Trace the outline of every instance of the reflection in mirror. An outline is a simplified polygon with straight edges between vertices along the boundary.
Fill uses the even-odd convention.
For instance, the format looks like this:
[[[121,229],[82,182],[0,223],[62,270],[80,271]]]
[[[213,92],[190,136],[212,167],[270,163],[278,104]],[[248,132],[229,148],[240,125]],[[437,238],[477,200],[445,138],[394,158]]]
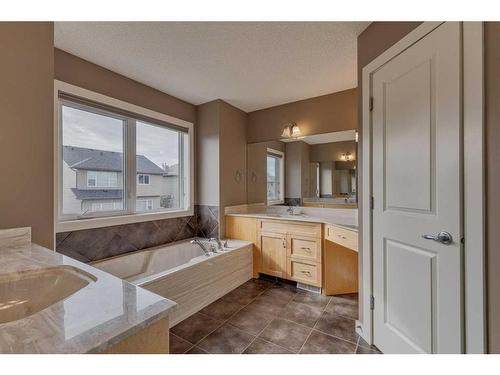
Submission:
[[[279,204],[298,205],[308,207],[339,208],[356,208],[356,151],[355,130],[322,134],[297,138],[249,144],[247,145],[248,175],[248,204],[263,203],[269,205]]]
[[[267,204],[279,204],[284,203],[284,191],[283,187],[284,175],[284,153],[280,151],[267,148],[267,173],[266,171],[267,178]]]

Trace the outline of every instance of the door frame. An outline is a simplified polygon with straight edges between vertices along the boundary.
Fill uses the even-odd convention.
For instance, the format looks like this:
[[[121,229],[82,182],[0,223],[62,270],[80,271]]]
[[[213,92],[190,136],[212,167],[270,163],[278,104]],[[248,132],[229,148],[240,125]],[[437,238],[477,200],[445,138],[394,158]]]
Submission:
[[[464,236],[466,240],[464,244],[463,275],[465,353],[486,353],[486,311],[485,288],[485,242],[484,125],[483,22],[461,22],[462,50],[462,89],[463,171],[463,208]],[[370,306],[373,292],[372,211],[371,207],[372,187],[372,140],[370,102],[372,87],[372,75],[386,63],[444,23],[442,22],[424,22],[362,69],[362,167],[362,208],[361,213],[363,222],[360,255],[360,319],[356,321],[356,332],[369,343],[373,344],[373,311]]]

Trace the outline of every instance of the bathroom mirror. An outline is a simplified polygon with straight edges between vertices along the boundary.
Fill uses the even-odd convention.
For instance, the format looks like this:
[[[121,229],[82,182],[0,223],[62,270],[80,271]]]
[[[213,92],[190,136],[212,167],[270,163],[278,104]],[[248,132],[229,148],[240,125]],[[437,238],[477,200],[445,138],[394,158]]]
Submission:
[[[269,205],[290,205],[310,207],[335,208],[356,208],[357,196],[356,151],[357,147],[355,130],[349,130],[294,138],[285,138],[267,142],[251,143],[247,145],[247,195],[249,204],[262,203]]]

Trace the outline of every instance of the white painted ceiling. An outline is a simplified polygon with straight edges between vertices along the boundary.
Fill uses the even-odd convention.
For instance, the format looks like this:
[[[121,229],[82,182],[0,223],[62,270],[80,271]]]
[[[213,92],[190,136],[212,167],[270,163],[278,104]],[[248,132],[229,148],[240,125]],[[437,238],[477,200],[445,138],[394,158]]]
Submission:
[[[357,86],[356,56],[357,50],[357,36],[368,26],[367,22],[146,22],[55,22],[55,46],[61,49],[196,105],[216,99],[222,99],[245,111],[251,111],[352,88]]]

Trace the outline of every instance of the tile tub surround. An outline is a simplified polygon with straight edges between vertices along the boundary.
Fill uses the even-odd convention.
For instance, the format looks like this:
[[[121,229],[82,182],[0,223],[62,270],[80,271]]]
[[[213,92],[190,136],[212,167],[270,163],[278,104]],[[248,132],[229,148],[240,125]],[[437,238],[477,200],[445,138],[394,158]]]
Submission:
[[[357,315],[357,294],[328,297],[302,291],[287,283],[260,279],[252,279],[187,319],[181,322],[171,329],[170,340],[171,354],[220,354],[224,353],[243,354],[376,354],[381,353],[374,347],[369,345],[356,335],[354,329],[354,320]]]
[[[195,207],[195,211],[197,226],[197,236],[201,237],[210,238],[219,238],[219,206],[197,205]]]
[[[195,216],[175,218],[122,225],[60,233],[56,233],[56,251],[86,263],[165,244],[194,237],[219,237],[218,206],[209,206],[195,205]]]
[[[34,244],[25,246],[2,249],[0,256],[0,269],[2,274],[15,273],[26,270],[40,270],[45,268],[63,265],[76,267],[94,276],[96,280],[72,295],[24,319],[0,324],[0,353],[97,353],[105,350],[169,315],[174,307],[175,303],[94,268],[53,251]]]

